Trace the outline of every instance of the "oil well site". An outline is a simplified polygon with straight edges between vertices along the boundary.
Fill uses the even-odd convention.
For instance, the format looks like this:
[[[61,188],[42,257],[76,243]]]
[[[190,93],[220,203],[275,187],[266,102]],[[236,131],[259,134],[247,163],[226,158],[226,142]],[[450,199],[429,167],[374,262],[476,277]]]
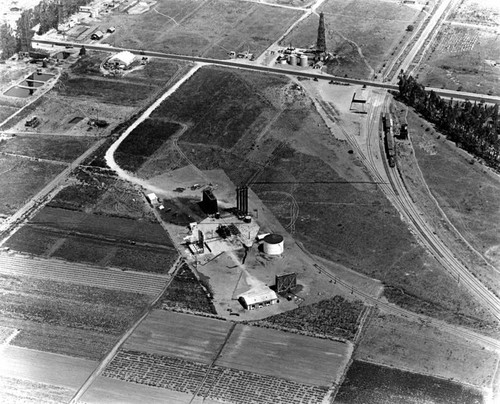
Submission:
[[[500,181],[498,51],[493,42],[500,31],[499,7],[489,0],[278,0],[254,1],[224,0],[32,0],[1,5],[0,122],[0,397],[1,403],[350,404],[366,403],[493,404],[500,401]]]

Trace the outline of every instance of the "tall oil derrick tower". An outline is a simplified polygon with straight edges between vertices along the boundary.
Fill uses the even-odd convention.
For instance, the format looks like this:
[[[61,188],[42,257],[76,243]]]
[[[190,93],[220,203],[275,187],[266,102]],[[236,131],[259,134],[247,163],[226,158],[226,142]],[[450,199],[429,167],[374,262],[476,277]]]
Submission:
[[[326,52],[326,37],[325,30],[324,15],[321,11],[318,29],[318,34],[316,48],[317,53],[320,59],[323,60]]]
[[[57,29],[59,29],[59,25],[62,24],[65,16],[65,9],[64,2],[61,0],[59,0],[59,2],[57,4],[58,17],[57,22]]]
[[[248,213],[248,187],[246,186],[241,186],[236,189],[237,197],[237,211],[239,215],[247,215]]]

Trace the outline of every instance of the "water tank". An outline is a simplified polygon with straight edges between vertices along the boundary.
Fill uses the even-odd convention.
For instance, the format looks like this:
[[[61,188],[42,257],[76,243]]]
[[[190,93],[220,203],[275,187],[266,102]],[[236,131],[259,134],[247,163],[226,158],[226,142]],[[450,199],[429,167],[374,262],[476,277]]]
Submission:
[[[303,67],[307,67],[308,65],[308,59],[307,55],[304,55],[304,54],[300,56],[300,66]]]
[[[263,238],[264,243],[263,245],[264,251],[266,254],[273,255],[280,255],[283,253],[284,249],[284,240],[282,236],[278,234],[270,234]]]
[[[289,62],[292,66],[296,66],[297,64],[297,56],[295,54],[291,54],[289,58]]]

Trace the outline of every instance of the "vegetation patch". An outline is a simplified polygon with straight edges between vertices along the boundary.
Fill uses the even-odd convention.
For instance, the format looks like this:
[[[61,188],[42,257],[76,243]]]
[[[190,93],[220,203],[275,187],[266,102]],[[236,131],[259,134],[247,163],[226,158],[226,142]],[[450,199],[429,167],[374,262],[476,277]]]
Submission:
[[[74,390],[64,387],[35,382],[23,379],[12,378],[5,376],[0,376],[0,384],[2,388],[0,392],[0,401],[7,403],[23,403],[34,402],[42,404],[47,404],[69,402],[74,394]]]
[[[23,226],[17,231],[5,242],[5,246],[13,250],[40,256],[45,255],[58,240],[63,237],[59,234],[55,234],[49,230],[36,228],[29,226]]]
[[[212,302],[212,297],[208,289],[198,279],[185,262],[179,269],[176,275],[170,284],[159,303],[161,308],[167,310],[171,309],[178,310],[186,310],[196,312],[212,314],[217,314],[214,306]]]
[[[307,306],[299,307],[293,310],[266,318],[266,319],[253,322],[251,324],[267,327],[276,328],[285,331],[293,331],[312,336],[334,339],[337,338],[344,338],[349,340],[353,340],[359,325],[359,320],[363,309],[363,305],[361,301],[351,302],[340,296],[334,296],[333,298],[321,301]]]
[[[112,267],[116,266],[122,268],[143,272],[164,274],[168,273],[172,266],[178,258],[178,252],[174,248],[162,250],[136,246],[130,246],[128,247],[118,247],[115,254],[107,261],[107,265]]]
[[[65,168],[59,164],[55,164],[4,155],[0,157],[0,190],[0,214],[9,215],[14,213],[31,198],[38,192],[51,180]]]
[[[180,129],[181,125],[171,122],[165,122],[161,120],[151,119],[147,119],[143,122],[129,134],[119,146],[115,153],[115,159],[119,166],[124,169],[133,172],[137,171],[148,158],[154,153],[173,135]]]
[[[347,372],[346,377],[335,398],[335,403],[348,404],[368,403],[377,404],[384,404],[390,402],[403,402],[407,403],[428,402],[439,404],[459,403],[464,404],[479,404],[483,402],[482,393],[450,381],[403,371],[398,369],[385,367],[355,360]]]

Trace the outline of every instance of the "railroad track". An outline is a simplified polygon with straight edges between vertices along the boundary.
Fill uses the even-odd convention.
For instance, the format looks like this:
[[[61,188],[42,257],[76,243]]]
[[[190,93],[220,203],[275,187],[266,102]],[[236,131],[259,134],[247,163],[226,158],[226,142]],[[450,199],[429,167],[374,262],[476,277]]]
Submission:
[[[77,263],[72,263],[64,261],[52,259],[33,258],[20,255],[14,255],[0,254],[0,274],[19,276],[20,275],[62,282],[67,282],[81,285],[152,295],[157,295],[163,288],[169,277],[164,276],[127,271],[121,271],[103,268]]]

